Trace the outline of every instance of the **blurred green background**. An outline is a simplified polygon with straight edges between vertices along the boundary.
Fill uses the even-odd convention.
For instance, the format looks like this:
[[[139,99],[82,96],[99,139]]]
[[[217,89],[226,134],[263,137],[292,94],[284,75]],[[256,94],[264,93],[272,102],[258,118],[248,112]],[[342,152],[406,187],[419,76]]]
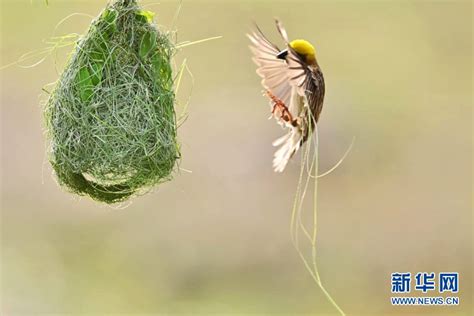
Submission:
[[[278,40],[272,17],[280,16],[292,38],[304,38],[314,43],[327,82],[327,96],[319,127],[321,171],[328,169],[341,157],[355,135],[355,148],[339,169],[319,181],[319,264],[324,284],[344,310],[351,315],[472,315],[472,2],[464,1],[184,1],[178,21],[179,41],[196,40],[222,34],[222,39],[185,48],[177,57],[178,63],[186,57],[195,79],[187,122],[178,130],[183,152],[181,167],[192,172],[181,171],[173,181],[160,186],[150,194],[135,199],[125,208],[111,208],[64,192],[55,181],[45,153],[46,146],[40,102],[45,97],[40,88],[57,79],[69,49],[64,49],[34,68],[10,67],[0,72],[2,118],[1,315],[74,314],[106,315],[117,314],[155,314],[330,315],[335,313],[304,268],[291,243],[289,231],[290,213],[299,170],[299,159],[294,159],[284,174],[272,173],[272,141],[283,133],[273,121],[268,121],[269,107],[262,93],[245,37],[255,19],[272,40]],[[107,1],[51,1],[48,7],[40,0],[1,0],[1,65],[11,63],[24,53],[44,47],[59,21],[75,11],[96,17]],[[389,302],[391,272],[452,271],[460,272],[460,307],[392,307]],[[157,14],[158,24],[170,27],[178,1],[141,1]],[[76,14],[59,27],[55,34],[84,33],[92,18]],[[193,85],[188,76],[179,95],[183,104]]]

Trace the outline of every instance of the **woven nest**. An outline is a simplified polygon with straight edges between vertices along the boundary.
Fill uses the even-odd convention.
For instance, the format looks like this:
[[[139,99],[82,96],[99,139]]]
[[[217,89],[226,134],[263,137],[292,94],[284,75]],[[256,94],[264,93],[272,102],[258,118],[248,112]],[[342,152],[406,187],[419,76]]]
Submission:
[[[45,115],[48,134],[51,141],[50,161],[60,183],[74,193],[88,195],[96,200],[108,203],[120,202],[159,183],[169,180],[179,155],[176,132],[175,99],[171,61],[175,48],[168,33],[160,32],[153,23],[153,13],[140,9],[135,0],[116,0],[108,5],[104,11],[92,23],[87,33],[77,43],[66,68],[57,83],[46,104]]]

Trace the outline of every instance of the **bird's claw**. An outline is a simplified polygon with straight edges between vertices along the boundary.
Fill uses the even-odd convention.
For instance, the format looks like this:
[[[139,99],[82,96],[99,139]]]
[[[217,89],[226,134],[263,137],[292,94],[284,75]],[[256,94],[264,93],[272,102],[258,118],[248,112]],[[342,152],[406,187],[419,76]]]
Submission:
[[[266,90],[266,95],[272,100],[273,104],[270,118],[273,117],[277,117],[278,115],[278,119],[285,121],[287,123],[291,123],[289,124],[294,125],[295,120],[293,118],[290,112],[284,102],[271,93],[269,90]]]

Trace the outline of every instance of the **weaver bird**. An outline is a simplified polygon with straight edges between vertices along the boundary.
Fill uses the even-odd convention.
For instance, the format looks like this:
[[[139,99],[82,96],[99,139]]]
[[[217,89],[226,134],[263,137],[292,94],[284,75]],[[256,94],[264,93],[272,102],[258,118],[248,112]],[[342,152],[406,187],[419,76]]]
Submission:
[[[258,66],[256,73],[262,78],[262,84],[265,90],[265,94],[269,97],[272,108],[272,116],[284,127],[288,129],[288,133],[273,142],[274,147],[281,146],[275,153],[273,163],[274,171],[282,172],[290,159],[298,150],[314,130],[323,106],[325,87],[323,75],[316,59],[315,47],[307,41],[300,39],[289,41],[287,33],[280,21],[276,20],[276,26],[286,45],[285,49],[281,50],[266,38],[256,24],[256,31],[247,35],[251,41],[250,48],[254,55],[253,60]]]

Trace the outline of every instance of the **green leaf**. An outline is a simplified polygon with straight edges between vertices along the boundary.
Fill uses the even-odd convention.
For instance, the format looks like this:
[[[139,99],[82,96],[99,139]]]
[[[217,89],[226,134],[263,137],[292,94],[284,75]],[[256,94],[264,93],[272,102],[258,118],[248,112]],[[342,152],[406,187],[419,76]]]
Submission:
[[[93,92],[93,86],[92,79],[90,73],[87,68],[83,67],[85,68],[81,68],[78,74],[77,83],[76,83],[79,90],[79,94],[82,101],[85,102],[89,101],[92,96]]]
[[[110,24],[115,24],[117,16],[117,12],[113,10],[107,9],[103,12],[102,17],[102,19],[106,22]]]
[[[138,14],[136,15],[145,17],[146,21],[149,23],[153,22],[153,19],[155,15],[155,13],[151,11],[144,10],[140,10],[135,13]]]
[[[140,46],[139,54],[142,59],[146,57],[152,51],[156,48],[157,40],[157,33],[152,31],[147,31],[143,36],[141,41]]]
[[[91,81],[94,86],[98,85],[101,82],[102,78],[103,63],[93,63],[90,65]]]
[[[89,55],[92,61],[97,62],[103,62],[105,61],[105,57],[102,51],[96,50],[92,51],[91,51]]]
[[[158,54],[159,53],[155,53],[151,58],[151,63],[153,68],[155,72],[159,72],[159,71],[161,67],[161,59]]]
[[[117,31],[117,27],[116,23],[117,17],[117,12],[113,10],[108,9],[104,11],[102,15],[102,19],[106,24],[105,30],[104,30],[108,38],[109,37],[113,34],[113,33]]]

